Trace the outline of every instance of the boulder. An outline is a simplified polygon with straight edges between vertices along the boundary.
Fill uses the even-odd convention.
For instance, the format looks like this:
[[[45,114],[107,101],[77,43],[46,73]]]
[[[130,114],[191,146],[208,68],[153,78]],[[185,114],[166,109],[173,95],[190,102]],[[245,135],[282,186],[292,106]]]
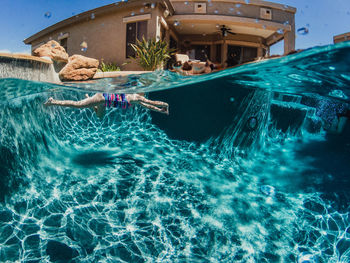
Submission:
[[[33,51],[33,55],[35,56],[42,57],[49,57],[53,60],[59,62],[65,62],[65,64],[68,60],[68,55],[63,47],[57,42],[53,40],[49,41],[46,44],[42,45]]]
[[[61,80],[74,80],[72,81],[85,80],[92,79],[95,74],[97,71],[99,65],[99,61],[95,59],[82,56],[83,55],[74,55],[70,57],[69,56],[68,62],[63,69],[59,72],[59,76]]]

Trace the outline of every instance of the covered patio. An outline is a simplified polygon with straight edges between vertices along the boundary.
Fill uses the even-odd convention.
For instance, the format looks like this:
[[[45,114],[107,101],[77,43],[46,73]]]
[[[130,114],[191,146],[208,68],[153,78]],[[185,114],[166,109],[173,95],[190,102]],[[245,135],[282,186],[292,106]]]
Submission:
[[[234,55],[240,64],[269,54],[269,47],[273,44],[284,39],[285,51],[289,52],[290,41],[289,37],[292,31],[292,27],[288,24],[243,17],[220,15],[195,15],[175,15],[168,18],[167,23],[170,29],[170,44],[181,52],[189,54],[191,59],[203,60],[205,56],[203,54],[204,52],[211,61],[219,63],[224,63]]]

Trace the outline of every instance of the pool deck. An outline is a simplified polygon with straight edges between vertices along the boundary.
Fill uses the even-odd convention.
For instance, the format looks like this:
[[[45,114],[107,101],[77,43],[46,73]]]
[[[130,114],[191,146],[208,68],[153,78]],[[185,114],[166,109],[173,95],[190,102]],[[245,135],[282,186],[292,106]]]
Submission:
[[[98,72],[94,75],[93,79],[110,78],[122,76],[126,76],[130,75],[139,74],[149,73],[153,71],[111,71],[109,72]]]

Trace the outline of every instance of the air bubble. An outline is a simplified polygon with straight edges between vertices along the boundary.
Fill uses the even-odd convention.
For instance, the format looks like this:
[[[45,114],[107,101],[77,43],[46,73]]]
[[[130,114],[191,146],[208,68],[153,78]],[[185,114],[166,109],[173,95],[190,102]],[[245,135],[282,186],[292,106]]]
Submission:
[[[242,7],[241,6],[241,4],[236,4],[235,6],[238,8]]]
[[[248,4],[250,3],[250,0],[245,0],[245,3]]]
[[[234,102],[235,101],[234,97],[231,97],[230,100],[230,102]]]
[[[335,67],[331,66],[329,66],[329,69],[333,71],[334,69],[335,71]]]
[[[188,5],[188,2],[186,1],[183,3],[186,5]]]
[[[220,12],[216,9],[215,11],[214,9],[214,13],[217,14]]]
[[[131,12],[131,16],[134,16],[135,14],[135,12]]]
[[[284,25],[285,26],[289,25],[289,21],[286,21],[283,23]]]
[[[233,6],[232,8],[231,6],[229,9],[230,12],[233,12],[234,10]]]
[[[84,41],[80,44],[80,47],[82,52],[86,52],[88,47],[87,43],[88,42]]]
[[[259,23],[259,19],[256,18],[255,21],[255,23]]]
[[[174,24],[174,26],[179,26],[180,24],[180,22],[179,21],[175,21]]]
[[[260,190],[264,195],[269,196],[273,196],[275,193],[275,188],[272,186],[268,185],[264,185],[260,187]]]
[[[237,15],[241,15],[241,12],[239,11],[237,11]]]
[[[278,29],[277,32],[279,34],[283,34],[284,32],[284,30],[282,29]]]
[[[93,12],[90,17],[91,19],[95,19],[95,14]]]
[[[141,8],[140,11],[140,13],[144,13],[144,8]]]
[[[266,25],[261,26],[264,28],[262,29],[266,29]]]
[[[309,33],[309,29],[306,27],[302,27],[298,29],[297,32],[299,35],[307,35]]]
[[[256,117],[250,117],[247,122],[247,126],[249,130],[254,130],[256,129],[258,125],[258,121]]]
[[[221,26],[218,24],[216,24],[216,28],[219,28]]]
[[[50,12],[46,12],[44,15],[44,17],[49,19],[50,17],[51,19],[52,13]]]
[[[151,6],[152,9],[156,8],[155,7],[155,3],[152,3]]]

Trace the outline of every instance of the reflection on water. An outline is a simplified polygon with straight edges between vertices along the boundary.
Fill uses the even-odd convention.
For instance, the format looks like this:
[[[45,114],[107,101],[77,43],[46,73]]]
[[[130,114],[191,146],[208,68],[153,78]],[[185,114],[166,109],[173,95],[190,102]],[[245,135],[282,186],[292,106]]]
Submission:
[[[63,99],[76,99],[84,97],[83,87],[72,88],[10,79],[0,81],[0,95],[2,99],[0,115],[0,175],[1,204],[0,209],[0,261],[24,261],[39,260],[57,262],[158,262],[350,262],[350,227],[349,200],[350,126],[347,122],[340,133],[334,128],[339,114],[349,107],[344,98],[335,98],[327,94],[332,90],[340,90],[348,97],[350,92],[345,86],[348,80],[339,76],[344,73],[340,65],[345,66],[344,56],[338,62],[330,54],[328,60],[337,69],[331,74],[310,69],[318,56],[319,63],[329,55],[321,52],[303,60],[293,56],[287,64],[284,59],[280,60],[281,67],[265,68],[271,62],[247,66],[248,70],[239,78],[226,72],[209,75],[204,78],[227,78],[224,82],[246,95],[232,102],[236,103],[231,123],[217,136],[201,142],[173,139],[164,128],[154,125],[150,113],[138,106],[129,111],[110,110],[102,120],[98,119],[90,109],[79,110],[60,108],[43,108],[42,103],[51,95]],[[187,88],[212,85],[213,90],[216,82],[198,78],[189,78]],[[288,76],[280,72],[282,67],[294,81],[282,92]],[[261,74],[272,74],[268,78],[256,76],[259,66]],[[341,49],[329,51],[336,57]],[[291,92],[291,86],[301,92]],[[268,89],[269,83],[278,87]],[[203,114],[210,114],[211,106]],[[187,115],[195,112],[188,108]],[[254,110],[259,113],[252,118]],[[315,92],[317,84],[321,88]]]

